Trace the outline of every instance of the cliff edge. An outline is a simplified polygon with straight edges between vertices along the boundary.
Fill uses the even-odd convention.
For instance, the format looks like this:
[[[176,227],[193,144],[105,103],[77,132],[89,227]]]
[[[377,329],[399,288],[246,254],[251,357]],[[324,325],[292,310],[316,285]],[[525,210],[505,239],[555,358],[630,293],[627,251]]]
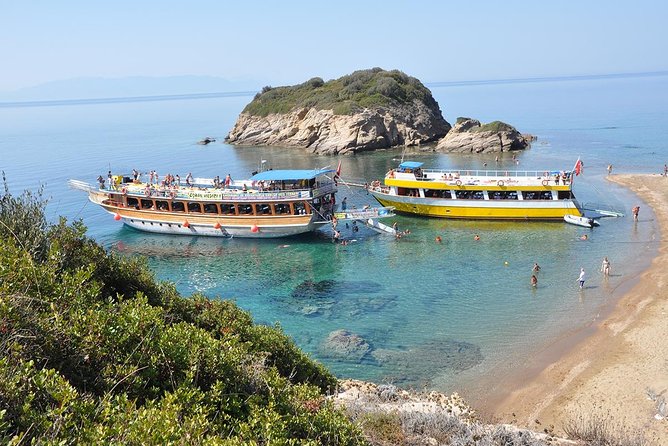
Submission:
[[[303,148],[317,154],[340,154],[379,149],[400,145],[412,146],[435,141],[446,135],[452,126],[443,118],[440,108],[430,92],[420,81],[397,70],[387,71],[377,68],[361,70],[334,80],[325,82],[320,78],[314,78],[300,85],[274,88],[266,87],[245,107],[226,139],[228,143],[240,145],[273,145]]]

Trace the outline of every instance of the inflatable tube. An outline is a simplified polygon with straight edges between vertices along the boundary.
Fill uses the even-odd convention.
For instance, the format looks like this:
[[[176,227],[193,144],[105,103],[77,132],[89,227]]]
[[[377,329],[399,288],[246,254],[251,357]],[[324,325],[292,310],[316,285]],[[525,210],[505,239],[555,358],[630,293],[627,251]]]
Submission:
[[[497,183],[498,186],[503,187],[504,185],[505,184],[503,180],[499,180]]]

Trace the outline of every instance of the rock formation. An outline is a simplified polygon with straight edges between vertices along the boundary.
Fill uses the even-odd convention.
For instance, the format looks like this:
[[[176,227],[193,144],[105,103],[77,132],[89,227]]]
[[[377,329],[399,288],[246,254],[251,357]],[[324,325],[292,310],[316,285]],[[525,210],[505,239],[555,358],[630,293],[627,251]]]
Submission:
[[[386,71],[376,68],[370,70],[362,70],[326,83],[317,77],[297,86],[273,88],[267,87],[243,110],[226,139],[228,143],[242,145],[274,145],[304,148],[314,153],[325,154],[352,153],[401,145],[417,145],[438,140],[448,132],[450,125],[444,119],[437,103],[433,98],[430,91],[416,79],[398,71]]]
[[[505,123],[497,121],[482,125],[478,120],[467,118],[458,118],[454,127],[448,132],[446,136],[439,141],[436,148],[438,151],[470,153],[503,152],[526,149],[529,145],[531,140],[535,139],[532,135],[521,135],[515,128]]]
[[[372,347],[360,336],[343,329],[333,331],[329,334],[326,340],[324,340],[320,347],[320,353],[324,356],[344,360],[358,362],[368,354]]]

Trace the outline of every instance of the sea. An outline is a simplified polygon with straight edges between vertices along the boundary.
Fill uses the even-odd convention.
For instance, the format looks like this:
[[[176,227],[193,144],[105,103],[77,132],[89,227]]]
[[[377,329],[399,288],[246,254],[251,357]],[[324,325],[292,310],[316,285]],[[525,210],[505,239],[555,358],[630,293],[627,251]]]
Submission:
[[[49,219],[83,220],[90,236],[110,251],[123,256],[144,256],[158,280],[173,282],[185,297],[199,292],[213,299],[230,299],[249,312],[257,323],[280,327],[298,346],[341,378],[353,378],[414,388],[458,393],[481,402],[493,386],[536,366],[535,358],[600,322],[653,258],[661,236],[651,209],[629,191],[606,180],[609,163],[614,173],[661,173],[668,158],[668,75],[658,75],[436,84],[430,88],[446,119],[453,124],[460,115],[486,122],[501,120],[537,137],[531,148],[512,158],[512,154],[488,155],[434,153],[433,147],[401,148],[344,156],[318,156],[297,149],[229,146],[222,141],[251,96],[167,97],[163,100],[73,101],[33,104],[0,104],[0,166],[12,194],[44,187]],[[348,245],[334,244],[329,231],[289,238],[267,240],[210,238],[148,234],[125,227],[66,184],[70,178],[91,182],[108,171],[128,173],[133,169],[202,177],[226,176],[243,179],[263,165],[275,168],[335,168],[341,161],[343,178],[371,181],[380,178],[402,159],[423,162],[425,168],[552,170],[571,170],[579,157],[584,163],[583,173],[575,179],[574,190],[579,202],[620,209],[626,216],[601,219],[601,226],[591,230],[558,222],[525,222],[457,221],[401,215],[385,221],[411,233],[399,240],[362,227],[358,232],[342,227]],[[377,204],[364,190],[341,184],[338,198],[348,197],[349,207]],[[351,352],[332,350],[329,339],[342,330],[351,335]],[[605,279],[599,269],[604,255],[611,261],[611,276]],[[541,265],[537,288],[530,285],[533,263]],[[581,267],[587,278],[583,291],[576,283]],[[639,204],[640,220],[634,223],[629,210]],[[206,135],[218,141],[205,146],[195,143]]]

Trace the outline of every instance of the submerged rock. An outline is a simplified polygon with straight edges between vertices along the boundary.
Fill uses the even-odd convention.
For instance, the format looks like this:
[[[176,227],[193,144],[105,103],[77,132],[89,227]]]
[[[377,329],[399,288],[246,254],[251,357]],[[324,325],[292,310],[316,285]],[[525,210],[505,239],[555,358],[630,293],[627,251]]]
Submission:
[[[466,370],[482,362],[483,356],[479,346],[471,343],[449,339],[444,340],[433,340],[407,350],[391,349],[376,349],[371,354],[377,363],[399,373],[397,379],[405,383],[429,382],[435,372],[448,370],[458,372]]]
[[[523,135],[513,127],[500,121],[496,121],[483,125],[477,120],[469,118],[458,118],[454,127],[438,143],[436,148],[438,151],[472,153],[505,152],[526,149],[535,138],[530,135]]]
[[[266,86],[242,112],[226,139],[227,143],[242,145],[273,145],[305,148],[314,153],[325,154],[349,153],[386,148],[399,145],[410,146],[435,141],[446,134],[451,127],[442,116],[441,110],[429,91],[420,81],[397,70],[387,71],[377,68],[369,70],[361,70],[340,78],[326,82],[317,77],[297,86],[272,88]]]
[[[328,336],[321,344],[319,350],[320,354],[326,357],[342,360],[359,362],[371,351],[371,347],[368,342],[358,335],[343,329],[331,332]]]

